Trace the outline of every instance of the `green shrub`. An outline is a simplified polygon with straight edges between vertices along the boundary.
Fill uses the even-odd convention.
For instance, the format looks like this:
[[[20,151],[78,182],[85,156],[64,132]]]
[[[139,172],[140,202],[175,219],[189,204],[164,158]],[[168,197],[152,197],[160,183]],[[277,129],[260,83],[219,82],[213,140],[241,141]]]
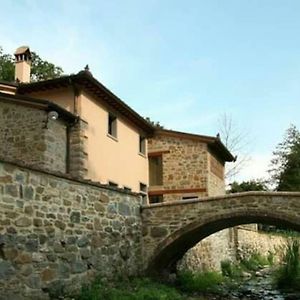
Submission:
[[[275,275],[275,283],[279,289],[287,289],[291,288],[293,289],[300,290],[300,256],[299,258],[300,250],[300,244],[299,240],[292,240],[288,241],[283,259],[283,265],[279,267]]]
[[[222,275],[233,279],[236,279],[241,277],[242,270],[241,269],[238,265],[233,263],[229,260],[223,260],[225,261],[221,261],[221,267]]]
[[[145,279],[136,279],[128,281],[123,281],[116,283],[104,283],[99,280],[95,281],[91,286],[82,288],[81,294],[77,298],[77,300],[121,300],[119,299],[126,300],[182,300],[182,296],[176,290],[176,289],[156,282],[149,279],[143,278]]]
[[[187,272],[183,272],[178,275],[178,277],[179,285],[182,290],[188,292],[200,292],[215,291],[216,288],[222,283],[224,279],[222,275],[220,273],[216,272],[207,272],[197,273]]]
[[[262,266],[267,265],[269,264],[268,259],[260,254],[256,252],[255,252],[251,254],[251,256],[247,259],[245,259],[241,260],[241,267],[246,270],[252,271],[256,271],[262,267]]]
[[[272,251],[268,251],[268,253],[267,260],[269,265],[272,266],[274,265],[274,257],[275,259],[274,254]]]

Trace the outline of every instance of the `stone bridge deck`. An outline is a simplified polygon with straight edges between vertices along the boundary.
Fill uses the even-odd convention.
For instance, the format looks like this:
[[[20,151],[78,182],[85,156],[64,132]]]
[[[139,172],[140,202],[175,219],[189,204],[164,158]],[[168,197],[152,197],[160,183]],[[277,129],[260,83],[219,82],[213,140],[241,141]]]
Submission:
[[[146,266],[149,272],[159,272],[164,269],[173,269],[177,262],[184,254],[189,249],[201,240],[209,235],[226,228],[242,224],[257,223],[261,223],[287,226],[292,229],[300,231],[300,193],[284,192],[247,192],[229,195],[192,200],[156,204],[142,207],[142,212],[144,255],[144,266]]]

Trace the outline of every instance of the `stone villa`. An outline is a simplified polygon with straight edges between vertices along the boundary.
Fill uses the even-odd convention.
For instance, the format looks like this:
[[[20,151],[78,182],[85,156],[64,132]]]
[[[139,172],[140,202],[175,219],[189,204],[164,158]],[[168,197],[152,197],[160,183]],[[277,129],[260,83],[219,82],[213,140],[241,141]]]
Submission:
[[[55,299],[59,296],[78,294],[83,283],[89,283],[99,276],[109,279],[146,274],[153,253],[162,251],[161,245],[170,242],[172,251],[168,252],[168,245],[163,250],[164,255],[156,263],[180,262],[178,266],[199,270],[211,268],[218,269],[222,260],[230,258],[235,259],[240,248],[249,249],[249,241],[255,241],[256,248],[266,252],[276,244],[273,240],[261,236],[254,231],[226,227],[228,219],[223,220],[223,202],[227,209],[244,209],[241,198],[225,197],[224,168],[226,162],[234,161],[234,157],[222,143],[219,138],[164,129],[153,125],[142,117],[93,77],[87,69],[76,74],[38,82],[30,82],[31,53],[29,47],[21,47],[16,50],[15,82],[0,82],[0,300],[23,299]],[[191,227],[193,221],[200,222],[205,213],[208,220],[207,227]],[[253,196],[244,196],[246,208],[252,205],[251,201],[263,202]],[[176,235],[179,239],[182,230],[188,230],[180,239],[171,240]],[[291,195],[290,203],[295,203],[298,196]],[[221,219],[214,222],[211,217],[222,215]],[[267,204],[270,196],[262,196]],[[244,216],[241,221],[230,226],[243,224]],[[182,257],[181,248],[187,253]]]
[[[221,195],[225,194],[224,167],[226,162],[234,161],[234,157],[222,143],[219,137],[206,136],[163,129],[152,125],[93,77],[88,70],[54,79],[37,82],[30,82],[31,53],[29,47],[19,47],[16,52],[15,82],[0,82],[0,295],[0,299],[46,299],[54,293],[78,290],[83,282],[89,282],[97,275],[108,277],[138,275],[144,271],[144,235],[141,205],[155,207],[156,203]],[[208,266],[213,266],[227,255],[230,244],[234,242],[231,230],[226,229],[209,238],[203,245],[201,241],[197,251],[204,254]],[[159,228],[148,233],[155,236],[160,234]]]
[[[205,136],[155,128],[92,76],[88,69],[77,74],[39,82],[30,82],[30,62],[31,56],[29,47],[19,47],[15,53],[16,60],[15,83],[0,82],[0,156],[13,161],[20,161],[29,166],[41,168],[71,175],[141,194],[144,198],[144,203],[148,202],[152,203],[225,194],[224,175],[224,166],[226,161],[231,161],[235,159],[218,137]]]

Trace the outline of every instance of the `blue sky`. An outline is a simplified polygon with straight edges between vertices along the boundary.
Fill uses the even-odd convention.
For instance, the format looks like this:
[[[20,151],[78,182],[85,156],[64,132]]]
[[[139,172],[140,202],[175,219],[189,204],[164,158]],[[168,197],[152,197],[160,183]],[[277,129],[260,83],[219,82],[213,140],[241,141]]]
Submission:
[[[199,0],[191,1],[163,0],[75,1],[42,1],[24,0],[8,1],[0,0],[1,13],[0,43],[6,52],[12,53],[19,46],[24,44],[28,45],[43,58],[61,66],[66,73],[76,73],[88,63],[94,76],[142,115],[158,121],[167,128],[202,134],[215,135],[219,130],[218,120],[222,114],[230,115],[236,127],[248,133],[248,149],[253,159],[237,178],[241,180],[264,176],[273,150],[291,123],[300,127],[299,109],[300,91],[300,1],[296,0]]]

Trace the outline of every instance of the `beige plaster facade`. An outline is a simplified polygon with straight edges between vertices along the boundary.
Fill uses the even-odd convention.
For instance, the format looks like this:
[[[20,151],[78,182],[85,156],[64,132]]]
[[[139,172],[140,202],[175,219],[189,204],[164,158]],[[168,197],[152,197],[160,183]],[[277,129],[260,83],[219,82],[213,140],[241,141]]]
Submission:
[[[72,113],[78,114],[81,119],[85,121],[87,125],[85,129],[87,161],[87,169],[86,178],[106,184],[115,184],[119,187],[129,189],[135,192],[140,192],[140,183],[148,185],[148,168],[147,153],[139,153],[139,140],[141,135],[145,136],[146,134],[136,126],[127,120],[119,113],[115,109],[111,108],[102,100],[96,99],[93,95],[81,89],[77,96],[72,87],[67,87],[46,91],[30,93],[31,97],[47,99],[61,106]],[[108,134],[108,122],[110,112],[116,117],[116,136]]]

